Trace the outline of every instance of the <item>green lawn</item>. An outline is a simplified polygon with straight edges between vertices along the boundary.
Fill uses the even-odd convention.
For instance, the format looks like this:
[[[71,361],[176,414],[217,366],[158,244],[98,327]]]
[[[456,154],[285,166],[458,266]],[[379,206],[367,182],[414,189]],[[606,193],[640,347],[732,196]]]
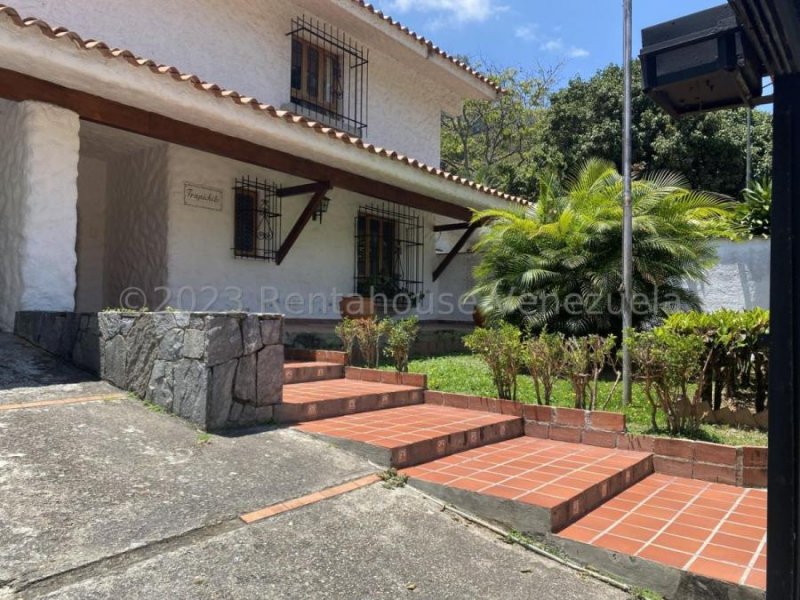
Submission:
[[[414,373],[425,373],[428,377],[428,387],[433,390],[489,397],[497,397],[489,370],[480,359],[467,355],[459,355],[417,360],[410,362],[410,371]],[[664,431],[653,431],[650,422],[650,412],[649,405],[639,386],[634,385],[632,405],[623,411],[621,403],[622,390],[620,385],[606,406],[606,400],[613,386],[613,382],[601,382],[601,401],[597,409],[626,413],[628,428],[632,433],[645,433],[653,435],[667,435]],[[758,431],[742,430],[723,426],[703,425],[697,437],[707,441],[735,445],[744,445],[767,446],[767,434]],[[574,407],[574,395],[568,380],[558,382],[554,392],[554,404],[558,406]],[[519,377],[519,400],[524,403],[536,403],[531,376],[524,375]],[[664,421],[661,417],[658,425],[665,426]]]

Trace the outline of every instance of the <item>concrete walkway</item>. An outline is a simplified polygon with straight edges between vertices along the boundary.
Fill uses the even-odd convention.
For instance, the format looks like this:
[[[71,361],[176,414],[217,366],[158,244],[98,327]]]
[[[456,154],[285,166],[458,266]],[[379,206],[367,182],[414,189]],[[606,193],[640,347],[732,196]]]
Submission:
[[[105,598],[460,598],[623,599],[622,593],[507,544],[473,526],[466,526],[411,489],[389,490],[377,484],[329,498],[247,525],[240,515],[346,483],[376,472],[376,467],[363,459],[291,429],[265,429],[224,437],[201,434],[174,417],[151,411],[140,403],[8,336],[0,336],[0,591],[0,597]],[[119,398],[111,401],[64,402],[96,395]],[[36,405],[44,397],[63,402],[48,406]]]

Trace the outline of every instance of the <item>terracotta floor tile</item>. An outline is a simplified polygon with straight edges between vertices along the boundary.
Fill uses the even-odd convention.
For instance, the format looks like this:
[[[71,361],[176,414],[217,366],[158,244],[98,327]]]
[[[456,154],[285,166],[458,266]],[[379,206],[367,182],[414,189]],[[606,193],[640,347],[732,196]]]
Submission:
[[[476,492],[485,488],[486,488],[487,484],[486,482],[468,478],[460,478],[448,484],[449,486],[469,491],[474,491]]]
[[[691,572],[715,579],[731,582],[738,583],[746,571],[746,567],[700,558],[696,558],[688,569]]]
[[[676,536],[691,539],[705,541],[710,533],[706,530],[701,530],[687,525],[683,525],[679,523],[673,523],[666,528],[664,532]]]
[[[639,541],[624,538],[610,534],[605,534],[596,540],[593,545],[602,547],[611,550],[633,556],[641,549],[643,544]]]
[[[655,546],[649,546],[641,551],[638,556],[645,559],[662,564],[665,564],[676,568],[683,569],[693,557],[693,555],[666,548]]]
[[[761,589],[766,589],[767,580],[766,577],[766,571],[762,570],[758,570],[754,569],[750,573],[745,579],[745,585],[756,588]]]
[[[642,558],[725,581],[746,583],[752,575],[751,586],[764,588],[763,573],[766,567],[765,553],[756,555],[762,549],[766,530],[766,494],[742,488],[655,474],[634,485],[578,521],[559,535],[569,538],[572,531],[581,537],[580,541],[631,555],[637,554]],[[637,541],[648,531],[656,531],[648,542]],[[585,541],[591,531],[599,532],[597,540]]]
[[[563,530],[560,535],[563,537],[580,542],[589,543],[593,538],[597,536],[597,531],[580,526],[574,525]]]
[[[748,565],[753,557],[753,552],[744,551],[722,546],[712,545],[708,545],[699,552],[699,556],[709,559],[739,565]]]
[[[662,533],[653,539],[652,544],[665,548],[673,549],[680,552],[688,553],[693,555],[702,547],[705,542],[703,539],[693,539],[674,535],[667,533]]]
[[[652,530],[639,527],[632,525],[618,524],[609,532],[612,534],[618,536],[636,540],[643,542],[647,542],[654,537],[654,533]]]
[[[723,533],[716,533],[711,539],[709,543],[738,550],[746,551],[752,554],[758,551],[761,543],[761,540],[754,538],[746,538]]]

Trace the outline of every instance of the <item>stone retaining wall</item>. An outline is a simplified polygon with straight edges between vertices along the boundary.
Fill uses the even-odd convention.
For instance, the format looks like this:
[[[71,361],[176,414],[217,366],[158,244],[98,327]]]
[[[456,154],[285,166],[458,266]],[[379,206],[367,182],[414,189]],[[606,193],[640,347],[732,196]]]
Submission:
[[[96,374],[115,385],[192,422],[202,429],[213,430],[261,424],[273,420],[273,406],[282,402],[283,372],[282,316],[260,314],[165,312],[161,313],[109,312],[87,314],[26,312],[17,314],[15,332],[21,337]]]

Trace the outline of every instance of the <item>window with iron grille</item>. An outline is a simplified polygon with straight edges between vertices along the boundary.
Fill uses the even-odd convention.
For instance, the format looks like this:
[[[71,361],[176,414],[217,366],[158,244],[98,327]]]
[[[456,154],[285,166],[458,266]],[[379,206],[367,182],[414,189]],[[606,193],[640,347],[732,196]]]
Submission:
[[[246,177],[235,180],[234,199],[235,224],[234,255],[239,258],[245,258],[265,260],[275,260],[281,241],[281,199],[278,186],[267,181]]]
[[[355,249],[355,292],[365,297],[386,299],[391,302],[398,300],[413,303],[422,298],[423,286],[424,237],[424,220],[412,209],[388,204],[361,206],[356,218],[355,229],[356,240]]]
[[[368,51],[337,29],[304,16],[292,20],[292,31],[288,34],[291,38],[291,102],[293,111],[310,117],[360,137],[365,137],[367,125]]]

